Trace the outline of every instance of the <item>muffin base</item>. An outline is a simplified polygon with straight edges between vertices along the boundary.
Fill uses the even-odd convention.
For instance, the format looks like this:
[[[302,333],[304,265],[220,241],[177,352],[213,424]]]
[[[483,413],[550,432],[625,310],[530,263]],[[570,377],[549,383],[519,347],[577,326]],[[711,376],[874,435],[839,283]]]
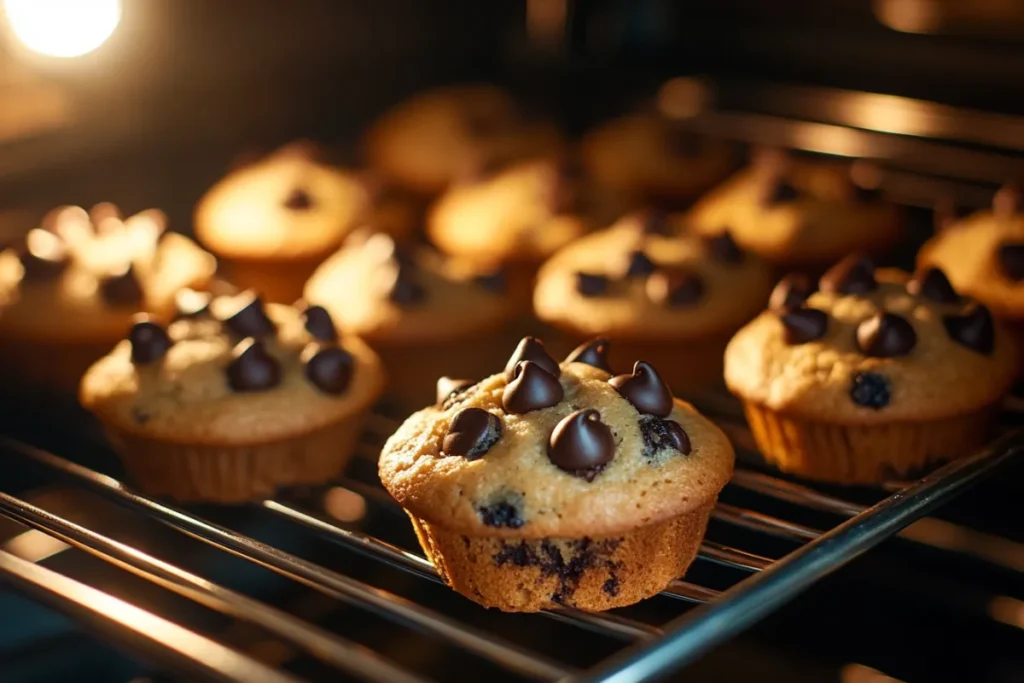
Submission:
[[[693,511],[615,536],[603,537],[521,539],[512,537],[472,536],[449,530],[409,514],[421,545],[445,582],[456,591],[481,605],[509,612],[533,612],[562,605],[592,610],[605,610],[635,603],[660,592],[673,580],[682,576],[697,554],[714,505],[712,501]]]
[[[933,465],[967,455],[984,444],[995,410],[988,406],[975,412],[938,420],[872,425],[847,425],[818,422],[788,416],[745,401],[744,410],[756,443],[765,460],[782,471],[815,480],[841,484],[877,484],[893,478],[899,479],[918,474]]]
[[[246,445],[183,443],[168,442],[120,429],[116,425],[106,424],[108,436],[118,451],[127,471],[143,492],[153,495],[166,496],[182,502],[199,501],[226,503],[240,503],[269,497],[279,488],[287,486],[321,484],[331,480],[340,473],[354,451],[363,426],[364,415],[359,413],[310,433],[270,443]]]

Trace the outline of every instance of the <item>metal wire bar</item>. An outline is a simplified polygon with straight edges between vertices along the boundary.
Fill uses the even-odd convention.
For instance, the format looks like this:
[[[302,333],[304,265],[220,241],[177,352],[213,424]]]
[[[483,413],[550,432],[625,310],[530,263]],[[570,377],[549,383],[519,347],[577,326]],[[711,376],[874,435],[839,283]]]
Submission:
[[[755,511],[719,502],[712,514],[713,519],[752,530],[799,541],[817,538],[822,532],[802,525],[777,518]]]
[[[865,506],[828,495],[803,485],[791,482],[752,470],[736,469],[731,484],[785,501],[831,513],[847,516],[854,516],[865,510]]]
[[[186,673],[228,683],[243,681],[258,683],[301,683],[298,679],[270,668],[221,644],[92,587],[0,550],[0,578],[37,600],[96,628],[115,640],[130,643],[167,665]]]

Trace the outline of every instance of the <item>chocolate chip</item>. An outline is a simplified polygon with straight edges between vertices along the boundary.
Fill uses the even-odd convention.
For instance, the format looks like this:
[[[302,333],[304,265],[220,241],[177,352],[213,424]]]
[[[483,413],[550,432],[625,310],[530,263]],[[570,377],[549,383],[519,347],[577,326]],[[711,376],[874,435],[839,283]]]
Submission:
[[[234,392],[249,392],[266,390],[278,386],[282,378],[282,370],[279,362],[268,353],[263,343],[251,337],[243,340],[232,351],[232,361],[228,364],[226,372],[229,385]]]
[[[54,279],[61,275],[70,264],[70,257],[64,240],[58,235],[43,229],[33,229],[26,235],[24,243],[19,250],[19,258],[24,271],[23,280],[27,282],[40,282]]]
[[[745,254],[743,250],[737,245],[729,230],[726,229],[716,235],[704,238],[705,243],[713,259],[729,265],[735,265],[740,263],[744,260]]]
[[[645,416],[640,419],[639,425],[644,444],[644,456],[651,461],[659,451],[668,448],[674,449],[684,455],[690,455],[692,448],[689,438],[684,429],[677,422],[650,416]]]
[[[142,301],[144,295],[140,283],[135,274],[133,266],[129,265],[126,269],[118,273],[110,274],[100,279],[99,286],[100,295],[105,302],[113,306],[138,306]]]
[[[605,294],[609,287],[609,279],[603,275],[580,272],[576,272],[576,291],[584,297],[597,297]]]
[[[562,419],[555,427],[551,434],[547,450],[550,461],[557,467],[578,476],[582,476],[604,466],[615,457],[615,442],[610,428],[600,420],[600,413],[594,409],[581,409]]]
[[[797,345],[823,338],[827,332],[829,319],[828,314],[821,310],[810,308],[800,308],[781,314],[780,319],[784,328],[784,339],[787,344]]]
[[[633,373],[629,375],[621,375],[611,378],[608,382],[641,413],[663,417],[667,416],[671,411],[674,403],[672,393],[651,365],[644,361],[638,361],[634,364]]]
[[[878,285],[874,273],[874,265],[868,257],[862,254],[851,254],[829,269],[820,279],[819,286],[823,291],[836,294],[847,295],[868,293],[876,289]]]
[[[537,363],[530,361],[522,361],[516,367],[513,380],[507,384],[502,395],[502,406],[508,413],[523,414],[556,405],[564,398],[564,391],[558,378],[541,368]]]
[[[388,299],[399,306],[412,306],[423,302],[426,298],[426,290],[415,278],[414,268],[408,265],[400,263],[393,268],[393,274],[386,288]]]
[[[943,323],[950,338],[962,345],[981,354],[988,355],[993,352],[995,341],[995,332],[993,320],[989,309],[981,304],[974,304],[965,314],[943,316]]]
[[[865,320],[858,325],[856,333],[856,338],[858,346],[865,355],[872,357],[888,358],[901,356],[909,354],[916,344],[917,338],[913,325],[901,316],[888,312],[881,312]]]
[[[482,523],[487,526],[497,528],[502,528],[519,529],[525,524],[518,506],[512,503],[504,501],[500,501],[490,505],[478,507],[477,511]]]
[[[339,395],[345,392],[351,381],[353,370],[353,358],[345,349],[335,346],[328,346],[322,347],[312,343],[302,354],[305,365],[305,374],[310,383],[324,393],[334,395]]]
[[[997,257],[1000,268],[1005,276],[1012,281],[1019,281],[1024,279],[1024,243],[1005,242],[999,245],[997,252]]]
[[[460,456],[470,460],[476,460],[483,456],[502,437],[502,426],[500,417],[480,408],[468,407],[455,414],[442,441],[442,456]]]
[[[442,375],[436,382],[436,406],[441,409],[447,409],[454,403],[454,399],[466,390],[476,384],[475,381],[467,379],[453,379]]]
[[[643,277],[648,275],[655,271],[655,265],[642,250],[634,250],[629,256],[628,266],[626,272],[626,277]]]
[[[252,292],[247,292],[235,298],[232,302],[233,311],[222,320],[223,324],[237,337],[259,337],[274,334],[276,330],[274,323],[267,315],[262,298]]]
[[[313,305],[305,308],[303,312],[303,316],[305,321],[305,328],[309,334],[320,341],[331,342],[337,341],[338,335],[330,315],[324,307],[317,305]]]
[[[129,333],[129,339],[131,346],[131,360],[133,364],[144,365],[152,363],[163,357],[171,346],[171,340],[163,327],[147,318],[143,318],[134,323]]]
[[[917,273],[913,279],[907,284],[907,290],[913,294],[940,303],[955,303],[961,299],[944,273],[940,269],[932,267],[921,273]]]
[[[194,319],[205,315],[209,312],[209,308],[212,298],[212,294],[186,288],[178,291],[175,295],[176,319]]]
[[[650,300],[661,306],[670,307],[681,307],[694,305],[700,301],[704,294],[705,289],[703,280],[695,273],[682,269],[661,270],[654,273],[648,278],[645,284],[645,290]]]
[[[512,381],[515,375],[518,364],[523,361],[532,361],[546,371],[556,377],[560,376],[560,369],[558,364],[546,351],[541,341],[534,337],[524,337],[520,341],[507,363],[504,372],[508,381]]]
[[[483,288],[489,291],[500,294],[507,291],[507,275],[504,269],[500,268],[489,273],[481,274],[474,277],[474,281]]]
[[[889,405],[891,398],[891,386],[887,377],[881,374],[872,372],[860,372],[853,376],[850,392],[851,399],[858,405],[878,410]]]
[[[997,218],[1004,219],[1012,218],[1015,214],[1019,213],[1024,205],[1024,199],[1019,185],[1015,183],[1005,185],[994,194],[992,202],[992,209],[994,214]]]
[[[604,338],[596,338],[578,346],[566,357],[565,362],[575,362],[587,364],[610,373],[612,372],[608,359],[608,354],[610,343],[608,339]]]
[[[802,307],[810,296],[816,289],[815,283],[806,275],[802,273],[790,273],[782,278],[772,291],[769,302],[769,310],[781,315]]]
[[[282,204],[288,209],[294,211],[306,211],[312,208],[313,204],[313,200],[311,196],[305,189],[299,188],[293,188]]]
[[[673,233],[671,220],[668,214],[663,211],[656,209],[650,209],[641,214],[638,224],[642,234],[649,235],[669,236]]]
[[[780,178],[775,178],[769,182],[762,197],[762,203],[767,206],[773,206],[779,204],[792,202],[800,198],[800,192],[790,183]]]

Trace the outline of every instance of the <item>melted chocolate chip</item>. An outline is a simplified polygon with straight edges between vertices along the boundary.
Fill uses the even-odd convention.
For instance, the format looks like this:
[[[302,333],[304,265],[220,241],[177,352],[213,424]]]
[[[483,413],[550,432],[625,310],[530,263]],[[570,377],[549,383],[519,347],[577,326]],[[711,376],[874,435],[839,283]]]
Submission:
[[[138,306],[142,301],[144,295],[140,284],[135,274],[133,266],[129,265],[125,270],[119,273],[107,275],[99,281],[99,292],[104,301],[113,306]]]
[[[1002,187],[994,194],[992,202],[992,209],[994,214],[997,218],[1004,219],[1012,218],[1016,214],[1020,212],[1024,206],[1024,198],[1022,195],[1021,187],[1015,183],[1011,183]]]
[[[765,189],[762,199],[763,204],[770,206],[792,202],[800,198],[800,193],[793,185],[781,178],[774,178]]]
[[[400,306],[412,306],[423,302],[426,297],[426,289],[416,281],[413,267],[399,262],[394,269],[394,274],[387,287],[388,300]]]
[[[144,365],[152,363],[162,358],[168,351],[172,343],[166,331],[158,324],[147,319],[143,319],[134,323],[129,333],[129,339],[131,346],[131,360],[133,364]]]
[[[294,188],[284,200],[283,205],[288,209],[294,211],[306,211],[312,208],[314,203],[310,194],[304,188]]]
[[[729,230],[724,230],[715,236],[705,237],[705,242],[712,258],[722,263],[729,265],[735,265],[740,263],[744,260],[745,254],[743,250],[737,245]]]
[[[560,376],[560,369],[558,364],[546,351],[541,341],[533,337],[524,337],[520,341],[505,367],[504,371],[508,381],[512,381],[516,374],[517,367],[521,361],[531,361],[535,363],[542,369],[556,377]]]
[[[508,413],[523,414],[556,405],[564,398],[564,391],[558,379],[532,361],[522,361],[516,367],[513,380],[506,385],[501,399],[503,407]]]
[[[881,374],[872,372],[860,372],[853,376],[850,392],[851,400],[858,405],[876,410],[881,409],[889,405],[891,398],[891,386],[887,377]]]
[[[450,407],[454,404],[454,400],[462,393],[477,383],[475,381],[467,379],[454,379],[443,376],[437,380],[436,387],[436,406],[441,409],[446,409]]]
[[[305,362],[305,374],[310,383],[326,394],[339,395],[345,392],[351,381],[353,369],[353,360],[351,355],[342,348],[335,346],[319,347],[315,345],[309,345],[311,350],[316,349],[311,354],[307,352],[302,355],[307,358]]]
[[[628,266],[626,272],[626,277],[643,277],[651,274],[656,269],[655,265],[642,250],[635,250],[629,256]]]
[[[478,275],[474,279],[475,282],[485,289],[492,292],[500,294],[506,292],[508,285],[506,272],[500,268],[492,272]]]
[[[684,455],[689,455],[692,449],[689,438],[684,429],[677,422],[650,416],[645,416],[640,419],[639,425],[644,444],[644,456],[651,461],[659,451],[668,448],[674,449]]]
[[[823,338],[827,334],[829,319],[828,314],[821,310],[810,308],[800,308],[781,314],[780,319],[784,327],[784,339],[787,344],[797,345]]]
[[[875,315],[861,322],[857,328],[856,337],[858,346],[865,355],[873,357],[887,358],[908,355],[916,344],[917,336],[912,324],[901,316],[888,312],[883,312]]]
[[[1024,243],[1020,243],[1004,242],[998,247],[997,254],[998,263],[1003,274],[1009,279],[1013,281],[1017,281],[1024,280]]]
[[[175,296],[176,319],[192,319],[204,316],[209,312],[210,303],[213,297],[209,292],[202,292],[186,288],[178,291]]]
[[[961,299],[944,273],[940,269],[932,267],[922,273],[918,273],[907,285],[907,290],[913,294],[940,303],[955,303]]]
[[[282,370],[279,362],[268,353],[263,343],[251,337],[243,340],[232,351],[233,360],[228,364],[226,371],[229,386],[236,392],[252,392],[270,389],[279,385],[282,378]]]
[[[583,476],[587,473],[603,467],[613,459],[615,454],[615,441],[609,427],[600,421],[600,413],[594,409],[583,409],[575,412],[562,419],[555,427],[550,437],[548,448],[548,457],[555,466],[577,476]]]
[[[603,275],[580,272],[576,272],[576,291],[584,297],[597,297],[605,294],[609,287],[609,279]]]
[[[629,375],[621,375],[611,378],[608,382],[641,413],[663,417],[667,416],[671,412],[673,405],[673,397],[670,390],[651,365],[644,361],[638,361],[634,364],[633,373]]]
[[[324,307],[317,305],[313,305],[305,308],[303,315],[305,322],[305,328],[309,334],[320,341],[331,342],[336,341],[338,337],[337,332],[330,315]]]
[[[995,341],[995,331],[992,317],[988,308],[981,304],[974,304],[964,315],[949,315],[943,317],[943,323],[950,338],[962,345],[981,354],[988,355],[993,352]]]
[[[235,311],[223,320],[225,327],[238,337],[259,337],[274,334],[276,330],[274,323],[268,316],[265,311],[263,300],[254,293],[250,292],[238,297],[235,301],[237,307]]]
[[[512,502],[500,501],[489,505],[478,507],[477,511],[482,523],[487,526],[497,528],[502,528],[519,529],[525,524],[518,506]]]
[[[862,254],[851,254],[829,269],[820,279],[819,286],[823,291],[843,295],[862,294],[870,292],[876,289],[878,285],[874,273],[874,266],[870,259]]]
[[[55,279],[65,271],[70,263],[69,253],[63,239],[58,235],[43,229],[32,229],[26,236],[24,244],[19,250],[19,257],[23,270],[23,280],[27,282],[39,282]]]
[[[483,456],[502,437],[502,426],[500,417],[480,408],[470,407],[460,411],[454,416],[442,441],[442,454],[446,456],[460,456],[470,460],[476,460]]]
[[[648,278],[645,284],[645,290],[649,298],[656,304],[667,307],[683,307],[697,304],[703,296],[705,290],[704,283],[700,276],[690,271],[679,269],[664,271],[657,271]]]
[[[769,310],[781,315],[802,307],[810,296],[816,290],[816,286],[807,275],[800,273],[792,273],[783,277],[772,291],[769,303]]]
[[[587,364],[610,373],[612,372],[608,359],[608,353],[610,344],[609,340],[602,338],[596,338],[578,346],[566,357],[565,362],[577,362]]]

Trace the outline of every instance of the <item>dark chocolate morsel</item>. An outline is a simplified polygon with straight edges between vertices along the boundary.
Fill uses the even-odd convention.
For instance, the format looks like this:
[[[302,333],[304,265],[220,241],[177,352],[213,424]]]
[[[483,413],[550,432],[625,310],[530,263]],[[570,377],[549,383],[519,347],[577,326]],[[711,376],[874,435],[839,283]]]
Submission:
[[[608,359],[608,354],[610,343],[608,339],[604,338],[597,338],[581,344],[577,347],[566,357],[565,362],[577,362],[587,364],[610,373],[612,372]]]
[[[829,316],[826,312],[812,308],[800,308],[780,314],[780,319],[784,327],[784,338],[787,344],[796,345],[807,343],[824,337],[828,329]]]
[[[609,279],[604,275],[581,272],[576,272],[576,289],[578,293],[585,297],[595,297],[603,295],[607,292],[609,285]]]
[[[744,259],[745,253],[736,243],[729,230],[725,229],[717,235],[706,237],[705,241],[712,258],[722,263],[733,265],[741,263]]]
[[[497,528],[503,528],[519,529],[524,525],[525,521],[518,506],[512,502],[502,500],[486,506],[481,506],[476,509],[483,525]]]
[[[888,312],[881,312],[861,322],[858,326],[856,332],[857,345],[866,356],[886,358],[908,355],[916,344],[917,338],[913,325],[901,316]]]
[[[878,410],[889,405],[891,398],[891,386],[887,377],[881,374],[872,372],[861,372],[853,375],[850,391],[851,400],[858,405]]]
[[[516,367],[514,377],[505,387],[502,397],[502,406],[508,413],[523,414],[556,405],[564,398],[564,391],[558,378],[541,368],[537,363],[530,361],[522,361]]]
[[[209,311],[209,306],[213,297],[211,293],[207,292],[202,292],[186,288],[178,291],[175,295],[176,319],[190,319],[200,317],[206,315]]]
[[[171,347],[171,341],[165,329],[158,324],[144,318],[135,322],[129,333],[129,339],[131,346],[131,360],[133,364],[144,365],[152,363],[163,357]]]
[[[262,298],[253,292],[248,292],[235,299],[236,309],[232,314],[223,319],[223,323],[236,337],[259,337],[274,334],[276,330],[274,323],[266,314]]]
[[[502,426],[500,417],[480,408],[468,407],[455,414],[442,441],[442,454],[446,456],[460,456],[470,460],[476,460],[483,456],[502,437]]]
[[[609,427],[600,421],[600,413],[594,409],[581,409],[562,419],[555,427],[551,434],[548,446],[548,457],[555,466],[565,471],[582,476],[586,471],[606,465],[615,457],[615,441]]]
[[[63,273],[70,263],[69,254],[63,239],[57,234],[41,229],[33,229],[26,235],[24,244],[19,251],[20,262],[23,267],[23,279],[27,282],[36,282],[54,279]]]
[[[675,269],[664,271],[657,271],[648,278],[645,284],[645,290],[650,300],[659,305],[669,307],[681,307],[694,305],[700,301],[704,294],[705,289],[703,280],[695,273],[682,269]]]
[[[441,409],[447,409],[451,405],[451,400],[477,383],[473,380],[465,379],[453,379],[442,375],[436,382],[436,406]]]
[[[250,337],[241,341],[232,351],[232,359],[227,367],[226,372],[229,385],[234,392],[249,392],[266,390],[278,386],[282,379],[282,370],[279,362],[268,353],[264,345],[256,339]]]
[[[311,209],[313,205],[313,200],[310,194],[304,188],[294,188],[284,200],[283,205],[288,209],[294,211],[305,211]]]
[[[816,285],[807,275],[800,273],[790,273],[782,278],[772,291],[769,302],[769,310],[781,315],[802,307],[810,296],[816,289]]]
[[[998,263],[1003,274],[1009,279],[1013,281],[1017,281],[1024,280],[1024,243],[1005,242],[999,245],[997,253]]]
[[[863,254],[856,253],[848,256],[829,269],[820,279],[819,286],[823,291],[836,294],[848,295],[868,293],[876,289],[878,285],[874,273],[874,266],[871,260]]]
[[[960,300],[959,296],[944,273],[940,269],[933,267],[923,272],[917,273],[907,285],[907,290],[913,294],[940,303],[954,303]]]
[[[351,381],[353,369],[353,360],[351,354],[342,348],[335,346],[320,346],[312,343],[309,348],[313,353],[307,352],[303,354],[305,361],[305,374],[310,383],[324,393],[335,395],[339,395],[345,392]]]
[[[133,265],[129,265],[126,269],[121,272],[108,275],[100,279],[99,286],[100,295],[105,302],[114,306],[138,306],[143,300],[143,291],[134,271]]]
[[[628,266],[626,272],[626,277],[643,277],[651,274],[656,269],[655,265],[642,250],[634,250],[629,256]]]
[[[423,302],[426,297],[426,290],[415,278],[414,267],[403,263],[399,262],[394,265],[392,278],[387,286],[388,300],[400,306],[412,306]]]
[[[629,375],[621,375],[611,378],[608,382],[641,413],[663,417],[667,416],[671,412],[673,405],[673,396],[670,390],[651,365],[644,361],[638,361],[634,364],[633,373]]]
[[[776,177],[771,180],[765,189],[762,198],[763,204],[770,206],[778,204],[787,203],[797,200],[800,196],[799,191],[791,184],[782,178]]]
[[[546,371],[556,377],[560,376],[560,369],[558,363],[548,354],[541,341],[534,337],[524,337],[520,341],[507,363],[504,371],[508,381],[512,381],[515,375],[518,364],[523,361],[532,361]]]
[[[650,416],[646,416],[640,419],[639,425],[644,444],[644,453],[646,457],[651,458],[659,451],[666,448],[671,448],[685,455],[690,454],[692,447],[688,436],[683,428],[675,421]]]
[[[994,194],[992,202],[992,209],[995,216],[1003,219],[1010,218],[1021,211],[1024,206],[1024,197],[1020,186],[1015,183],[1011,183],[1002,187]]]
[[[491,272],[477,275],[473,280],[480,286],[489,291],[500,294],[506,292],[508,285],[506,271],[500,268]]]
[[[943,323],[950,338],[962,345],[981,354],[988,355],[993,352],[995,341],[995,331],[992,317],[988,308],[981,304],[974,304],[967,312],[961,315],[949,315],[943,317]]]
[[[305,308],[303,312],[303,316],[305,321],[305,328],[309,334],[318,340],[326,342],[332,342],[336,341],[338,337],[337,332],[331,317],[327,310],[323,307],[318,305],[312,305]]]

